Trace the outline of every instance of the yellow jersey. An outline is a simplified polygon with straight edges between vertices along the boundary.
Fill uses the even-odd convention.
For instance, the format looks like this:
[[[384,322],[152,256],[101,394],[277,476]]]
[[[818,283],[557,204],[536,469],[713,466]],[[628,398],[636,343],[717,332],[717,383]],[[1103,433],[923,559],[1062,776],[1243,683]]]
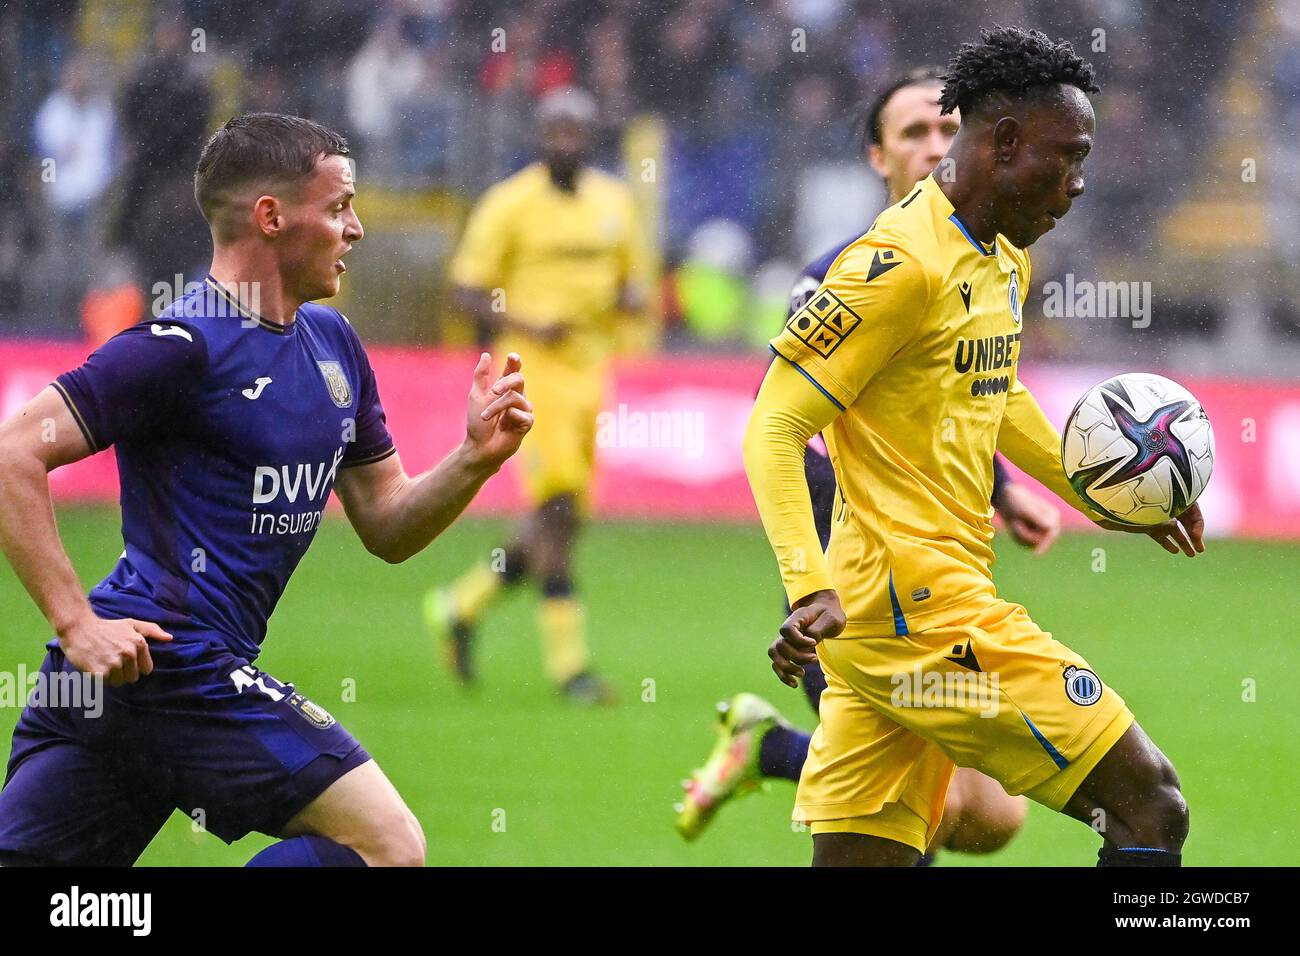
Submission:
[[[566,326],[571,334],[552,350],[581,364],[604,357],[611,348],[612,318],[624,284],[644,281],[645,259],[631,189],[619,179],[587,166],[578,173],[574,192],[563,191],[554,185],[545,164],[535,163],[490,188],[474,208],[449,271],[454,284],[487,291],[511,322],[537,328]]]
[[[944,625],[969,612],[971,602],[994,596],[991,496],[995,448],[1085,514],[1086,507],[1070,488],[1060,467],[1060,437],[1017,377],[1023,310],[1031,275],[1030,255],[999,237],[986,247],[968,233],[933,177],[927,177],[907,197],[881,214],[870,230],[838,255],[818,290],[770,344],[777,357],[757,401],[746,439],[746,468],[792,604],[815,589],[836,588],[848,619],[845,638],[897,634]],[[802,465],[803,441],[823,428],[840,491],[828,553],[822,557],[808,508]]]

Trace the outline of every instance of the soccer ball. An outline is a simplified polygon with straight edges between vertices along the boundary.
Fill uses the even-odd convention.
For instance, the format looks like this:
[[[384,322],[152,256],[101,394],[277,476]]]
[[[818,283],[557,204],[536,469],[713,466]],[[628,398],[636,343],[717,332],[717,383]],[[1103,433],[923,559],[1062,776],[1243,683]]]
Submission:
[[[1077,494],[1096,509],[1121,523],[1148,526],[1167,522],[1187,509],[1201,494],[1210,478],[1214,456],[1213,432],[1208,417],[1198,401],[1183,387],[1164,377],[1148,373],[1123,373],[1093,387],[1081,398],[1069,415],[1062,436],[1062,461],[1068,481]]]

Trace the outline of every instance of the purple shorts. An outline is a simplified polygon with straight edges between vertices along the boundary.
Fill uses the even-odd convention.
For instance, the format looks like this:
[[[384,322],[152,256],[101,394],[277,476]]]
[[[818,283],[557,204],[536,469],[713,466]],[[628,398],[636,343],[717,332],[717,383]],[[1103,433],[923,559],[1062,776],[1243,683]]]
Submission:
[[[54,864],[132,865],[176,808],[229,844],[253,831],[277,836],[289,820],[344,774],[371,758],[350,733],[327,712],[202,632],[173,633],[175,641],[149,645],[155,671],[133,684],[115,688],[99,683],[97,694],[57,648],[49,650],[41,670],[46,688],[55,686],[54,674],[76,675],[84,691],[79,695],[47,692],[45,700],[30,699],[16,726],[4,787],[0,792],[0,851]]]

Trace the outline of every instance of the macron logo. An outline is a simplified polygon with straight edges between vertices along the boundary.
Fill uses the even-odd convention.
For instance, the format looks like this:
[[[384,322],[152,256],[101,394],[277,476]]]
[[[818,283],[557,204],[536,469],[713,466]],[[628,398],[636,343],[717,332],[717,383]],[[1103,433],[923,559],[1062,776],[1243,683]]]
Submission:
[[[263,376],[256,379],[253,387],[242,390],[241,394],[249,400],[257,400],[266,386],[272,383],[272,378],[267,376]]]

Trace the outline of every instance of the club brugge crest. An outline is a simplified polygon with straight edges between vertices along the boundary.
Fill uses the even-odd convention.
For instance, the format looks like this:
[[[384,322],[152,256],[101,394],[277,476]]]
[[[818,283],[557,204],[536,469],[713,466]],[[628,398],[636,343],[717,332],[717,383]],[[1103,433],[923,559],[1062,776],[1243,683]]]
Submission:
[[[1073,702],[1081,706],[1089,706],[1097,702],[1102,695],[1103,686],[1096,674],[1087,669],[1082,669],[1071,665],[1064,670],[1064,676],[1066,694]]]
[[[1013,268],[1010,274],[1008,290],[1008,301],[1011,313],[1015,324],[1020,325],[1022,321],[1021,302],[1020,302],[1017,271]]]
[[[349,408],[352,403],[352,397],[350,385],[340,364],[336,361],[319,361],[318,365],[322,373],[332,399],[339,408]]]

